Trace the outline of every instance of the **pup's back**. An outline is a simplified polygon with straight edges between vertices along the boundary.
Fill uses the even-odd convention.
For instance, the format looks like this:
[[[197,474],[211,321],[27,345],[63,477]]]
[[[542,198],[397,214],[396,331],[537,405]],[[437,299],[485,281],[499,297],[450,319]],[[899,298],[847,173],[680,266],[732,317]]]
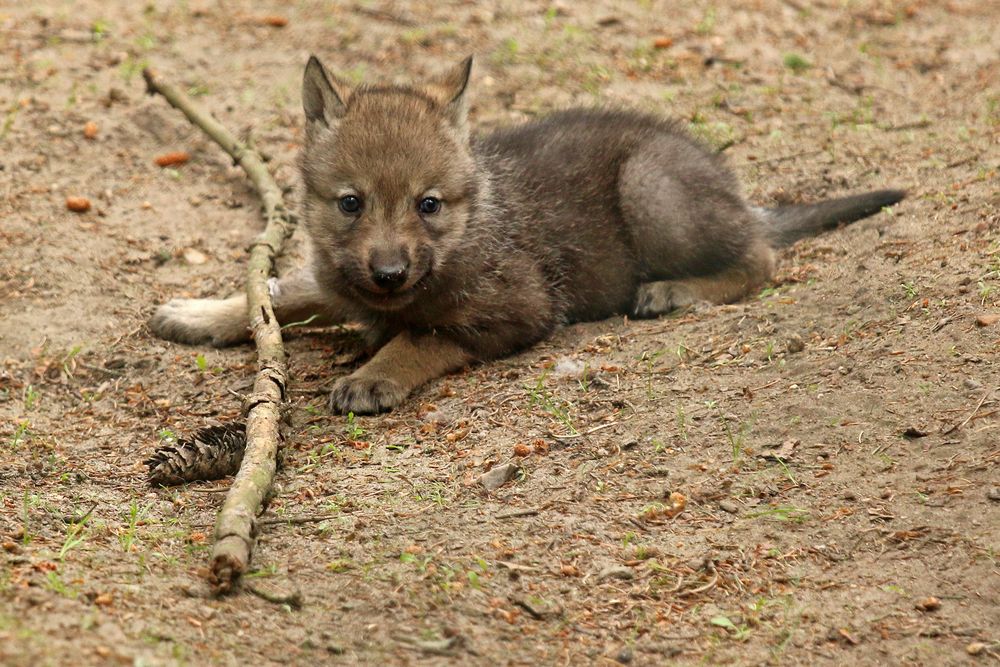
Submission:
[[[554,291],[565,300],[567,320],[587,320],[629,310],[639,282],[705,275],[733,263],[745,252],[755,219],[743,203],[733,177],[720,158],[709,153],[670,122],[634,112],[603,110],[573,110],[552,114],[545,119],[483,136],[473,145],[483,164],[492,174],[497,205],[503,213],[497,222],[519,247],[537,258]]]

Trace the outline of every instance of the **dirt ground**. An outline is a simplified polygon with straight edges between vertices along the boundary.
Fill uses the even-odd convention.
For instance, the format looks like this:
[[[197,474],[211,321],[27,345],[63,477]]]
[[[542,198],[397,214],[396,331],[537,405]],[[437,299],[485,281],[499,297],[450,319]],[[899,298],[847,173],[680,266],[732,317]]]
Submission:
[[[189,664],[994,664],[1000,661],[1000,375],[996,363],[1000,321],[1000,8],[994,0],[739,0],[735,2],[302,2],[46,2],[0,4],[0,654],[2,665]],[[301,610],[246,593],[219,600],[203,596],[212,522],[227,481],[153,490],[141,462],[161,441],[236,415],[255,365],[252,347],[200,349],[154,340],[144,325],[154,306],[173,296],[223,296],[241,287],[246,245],[259,229],[258,202],[242,173],[161,99],[145,96],[139,71],[148,62],[267,153],[279,181],[293,186],[301,134],[299,81],[310,51],[352,80],[419,78],[475,52],[471,117],[480,128],[510,123],[573,104],[624,104],[675,116],[728,155],[752,200],[763,204],[892,186],[911,192],[894,210],[798,245],[781,256],[778,282],[746,302],[643,323],[617,319],[569,327],[531,351],[432,382],[392,414],[353,419],[327,414],[324,393],[359,361],[350,331],[289,329],[295,422],[248,582],[266,592],[304,596]],[[488,468],[514,460],[519,478],[490,493],[476,481]],[[190,162],[161,169],[153,159],[170,151],[190,151]],[[67,196],[88,197],[88,213],[68,212]]]

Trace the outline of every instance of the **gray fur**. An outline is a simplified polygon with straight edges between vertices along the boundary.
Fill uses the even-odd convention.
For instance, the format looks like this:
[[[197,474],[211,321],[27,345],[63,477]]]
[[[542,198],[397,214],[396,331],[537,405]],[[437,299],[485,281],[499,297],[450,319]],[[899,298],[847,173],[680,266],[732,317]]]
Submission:
[[[791,245],[798,240],[818,234],[872,215],[903,200],[906,193],[900,190],[880,190],[852,196],[838,198],[813,204],[801,204],[784,206],[768,209],[755,209],[761,215],[769,242],[776,247],[783,247]]]
[[[280,281],[276,311],[282,321],[316,311],[328,321],[360,321],[376,347],[392,341],[367,365],[337,383],[330,401],[334,409],[357,412],[390,409],[423,381],[474,360],[490,360],[527,347],[565,323],[624,314],[647,318],[701,301],[735,301],[771,277],[774,247],[878,211],[903,197],[898,191],[874,193],[813,205],[762,211],[749,207],[724,159],[708,151],[672,122],[626,110],[567,110],[534,122],[469,139],[465,99],[471,59],[422,87],[364,86],[351,91],[313,57],[302,82],[308,137],[300,160],[304,184],[303,217],[314,253],[307,271]],[[232,319],[241,302],[173,301],[160,309],[150,324],[159,335],[180,341],[230,343],[246,335],[246,318]],[[373,283],[372,263],[407,267],[406,280],[398,290]],[[344,195],[364,200],[363,211],[347,214],[338,205]],[[419,202],[428,195],[441,200],[441,210],[429,216],[419,210]]]

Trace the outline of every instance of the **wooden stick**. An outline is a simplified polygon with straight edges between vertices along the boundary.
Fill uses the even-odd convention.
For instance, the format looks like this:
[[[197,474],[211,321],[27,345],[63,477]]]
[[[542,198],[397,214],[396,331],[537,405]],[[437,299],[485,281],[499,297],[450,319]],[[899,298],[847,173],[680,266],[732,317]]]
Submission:
[[[250,247],[246,284],[249,318],[258,355],[258,369],[252,394],[247,399],[246,450],[241,466],[217,518],[210,580],[217,594],[231,591],[247,569],[257,534],[256,517],[273,481],[280,433],[280,407],[287,394],[287,368],[279,323],[275,317],[267,282],[274,269],[274,261],[297,224],[296,217],[285,208],[281,190],[274,181],[259,154],[239,141],[211,116],[194,105],[188,97],[171,85],[160,80],[153,70],[145,67],[143,74],[149,94],[160,94],[229,154],[244,170],[262,199],[266,226]]]

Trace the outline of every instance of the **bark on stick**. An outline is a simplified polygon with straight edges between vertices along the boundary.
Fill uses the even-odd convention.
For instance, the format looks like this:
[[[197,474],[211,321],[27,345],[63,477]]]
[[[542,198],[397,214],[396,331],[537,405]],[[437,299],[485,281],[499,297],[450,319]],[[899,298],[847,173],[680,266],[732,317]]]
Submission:
[[[200,109],[181,91],[160,79],[153,70],[146,68],[143,72],[149,94],[160,94],[229,154],[244,170],[262,199],[266,226],[251,246],[246,283],[249,317],[258,357],[258,369],[252,394],[245,405],[247,446],[241,467],[227,495],[216,522],[211,578],[216,593],[231,591],[248,567],[256,538],[256,517],[272,484],[276,468],[276,458],[280,437],[280,413],[287,389],[286,359],[279,324],[275,317],[267,282],[274,270],[274,260],[294,230],[297,220],[285,207],[282,192],[273,179],[259,154],[238,140],[224,127],[206,112]]]

